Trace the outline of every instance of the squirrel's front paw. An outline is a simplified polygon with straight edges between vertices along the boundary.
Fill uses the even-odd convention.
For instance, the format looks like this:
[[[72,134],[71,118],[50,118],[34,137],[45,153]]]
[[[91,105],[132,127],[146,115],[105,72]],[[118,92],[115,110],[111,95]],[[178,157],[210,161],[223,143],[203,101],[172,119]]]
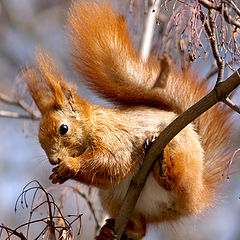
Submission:
[[[73,158],[71,157],[61,162],[60,163],[57,167],[53,168],[52,172],[54,172],[50,175],[49,179],[52,180],[52,183],[60,183],[60,184],[68,180],[69,179],[74,178],[77,174],[79,170],[79,162],[77,158]]]

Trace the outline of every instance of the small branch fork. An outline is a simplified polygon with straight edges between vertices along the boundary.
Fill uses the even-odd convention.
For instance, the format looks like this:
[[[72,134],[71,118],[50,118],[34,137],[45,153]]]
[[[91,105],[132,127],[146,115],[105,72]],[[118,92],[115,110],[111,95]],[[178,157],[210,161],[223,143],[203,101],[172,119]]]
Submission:
[[[16,112],[10,111],[0,110],[0,117],[14,118],[30,120],[38,120],[40,119],[40,115],[38,111],[36,110],[34,110],[34,106],[32,103],[32,106],[28,105],[24,100],[20,98],[18,99],[13,99],[4,94],[0,92],[0,102],[1,102],[8,105],[9,106],[14,106],[18,108],[20,110],[24,112],[24,114],[22,114],[18,112],[14,111]]]

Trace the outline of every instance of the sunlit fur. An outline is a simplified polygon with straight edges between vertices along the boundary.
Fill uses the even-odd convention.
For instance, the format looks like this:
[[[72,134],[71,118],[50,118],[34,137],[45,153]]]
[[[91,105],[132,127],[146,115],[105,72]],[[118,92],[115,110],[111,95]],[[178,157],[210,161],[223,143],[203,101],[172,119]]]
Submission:
[[[98,1],[75,1],[68,15],[68,28],[72,50],[74,68],[83,75],[84,79],[96,92],[118,104],[116,108],[106,108],[95,105],[78,96],[74,87],[65,82],[61,74],[48,54],[37,51],[37,65],[27,69],[23,74],[33,98],[42,114],[39,133],[39,140],[49,159],[52,164],[60,164],[53,169],[53,173],[50,177],[54,183],[61,183],[70,179],[101,188],[100,193],[102,204],[111,217],[115,217],[125,195],[131,179],[145,155],[144,145],[147,138],[152,136],[156,132],[160,132],[181,113],[197,101],[207,93],[207,85],[199,81],[197,75],[187,71],[181,72],[176,72],[173,65],[169,66],[169,73],[164,87],[155,87],[164,65],[159,63],[153,56],[148,62],[143,62],[139,57],[131,42],[124,18],[115,15],[109,3],[105,3]],[[140,239],[146,234],[146,223],[166,221],[174,221],[183,216],[196,215],[208,207],[213,205],[217,195],[221,175],[229,158],[228,140],[231,130],[230,113],[219,104],[209,110],[179,133],[168,145],[170,155],[162,162],[168,167],[163,170],[166,178],[156,175],[157,165],[149,177],[137,203],[126,233],[135,240]],[[58,130],[62,123],[67,124],[69,128],[68,132],[62,136]],[[169,155],[166,149],[164,157]]]

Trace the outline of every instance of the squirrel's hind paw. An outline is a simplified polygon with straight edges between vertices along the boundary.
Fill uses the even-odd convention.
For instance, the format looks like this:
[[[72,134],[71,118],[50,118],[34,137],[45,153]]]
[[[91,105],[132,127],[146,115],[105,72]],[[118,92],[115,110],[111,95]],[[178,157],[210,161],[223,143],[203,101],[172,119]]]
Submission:
[[[174,189],[174,184],[173,167],[174,165],[171,158],[170,153],[170,149],[168,144],[165,148],[164,152],[163,157],[158,159],[155,164],[153,168],[153,174],[158,183],[165,189],[170,191]]]
[[[160,133],[158,132],[155,133],[151,136],[147,138],[144,145],[144,149],[146,150],[150,149],[149,148],[155,140],[156,140]]]
[[[116,234],[115,236],[114,228],[115,220],[113,219],[107,219],[105,224],[100,230],[99,235],[94,239],[97,240],[116,240],[117,238]]]

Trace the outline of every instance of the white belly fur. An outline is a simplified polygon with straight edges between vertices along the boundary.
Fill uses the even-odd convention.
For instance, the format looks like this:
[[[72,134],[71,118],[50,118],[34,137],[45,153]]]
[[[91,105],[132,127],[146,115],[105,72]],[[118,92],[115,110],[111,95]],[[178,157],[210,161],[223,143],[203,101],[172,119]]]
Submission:
[[[172,206],[174,202],[174,198],[175,194],[173,192],[167,191],[160,186],[154,178],[152,173],[150,173],[143,189],[135,207],[141,214],[147,218],[152,216],[152,217],[160,214],[168,208]],[[125,180],[120,182],[120,183],[115,185],[112,189],[104,190],[100,190],[100,196],[104,204],[106,199],[111,202],[111,201],[116,202],[120,205],[122,202],[129,186],[131,179],[125,179]]]

